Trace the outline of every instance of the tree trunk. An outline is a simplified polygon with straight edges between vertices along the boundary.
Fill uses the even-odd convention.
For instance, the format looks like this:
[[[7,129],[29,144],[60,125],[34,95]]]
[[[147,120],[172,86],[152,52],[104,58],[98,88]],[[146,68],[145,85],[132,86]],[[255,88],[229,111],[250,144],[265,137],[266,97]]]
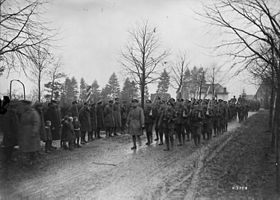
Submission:
[[[274,148],[275,146],[275,137],[274,124],[274,120],[273,120],[275,113],[275,96],[276,98],[275,94],[275,90],[274,85],[272,85],[271,90],[270,104],[269,117],[269,127],[271,131],[272,134],[271,139],[271,148],[274,152],[275,148]]]
[[[38,100],[40,103],[41,97],[41,74],[39,71],[38,80]]]
[[[280,111],[279,113],[280,107],[280,81],[278,81],[276,94],[277,96],[275,104],[276,105],[275,107],[274,124],[274,130],[276,145],[275,144],[276,162],[275,164],[276,168],[276,189],[278,194],[280,194],[280,182],[279,165],[279,139],[280,117]]]

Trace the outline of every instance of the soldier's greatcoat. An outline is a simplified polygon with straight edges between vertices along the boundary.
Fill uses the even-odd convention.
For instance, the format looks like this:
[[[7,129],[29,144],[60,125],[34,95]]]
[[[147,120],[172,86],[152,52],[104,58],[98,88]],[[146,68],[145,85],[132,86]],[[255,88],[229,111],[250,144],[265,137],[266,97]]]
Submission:
[[[45,116],[45,121],[51,121],[51,125],[52,137],[53,140],[59,140],[60,138],[61,120],[60,116],[60,112],[58,108],[58,106],[54,105],[49,105],[49,106],[46,111]]]
[[[113,115],[116,129],[117,128],[121,128],[122,126],[121,110],[121,107],[119,103],[115,103],[113,106]]]
[[[113,114],[113,107],[110,105],[106,105],[106,107],[104,109],[104,124],[105,128],[114,128],[115,126],[115,124]]]
[[[23,111],[20,118],[20,126],[18,138],[19,138],[19,145],[22,152],[35,152],[40,150],[40,126],[41,122],[40,121],[40,117],[37,111],[29,106],[26,106]]]
[[[144,125],[145,124],[144,115],[143,109],[141,107],[137,106],[137,107],[131,109],[129,113],[127,118],[128,132],[129,134],[138,136],[143,134],[143,132],[142,128]]]
[[[81,127],[80,130],[81,128],[81,132],[87,132],[91,131],[92,127],[91,129],[91,123],[90,112],[88,108],[84,107],[80,110],[79,115],[79,119]]]

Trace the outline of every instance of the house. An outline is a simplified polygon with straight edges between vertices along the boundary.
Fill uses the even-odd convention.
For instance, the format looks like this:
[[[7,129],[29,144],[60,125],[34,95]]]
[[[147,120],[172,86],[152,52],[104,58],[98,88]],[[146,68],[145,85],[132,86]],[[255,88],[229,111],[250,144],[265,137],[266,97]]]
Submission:
[[[228,93],[226,88],[219,84],[214,84],[214,95],[213,94],[212,96],[213,90],[213,84],[209,83],[208,84],[204,84],[201,89],[201,92],[199,88],[198,88],[195,90],[191,89],[187,87],[183,87],[182,90],[181,94],[182,98],[187,99],[195,98],[197,99],[201,98],[202,99],[212,99],[213,97],[214,96],[218,99],[221,99],[227,101],[228,99]]]
[[[267,110],[269,108],[271,93],[271,89],[268,84],[266,84],[263,82],[258,89],[255,95],[255,99],[259,101],[261,105],[262,108],[266,108]]]
[[[218,83],[213,85],[214,84],[209,83],[204,85],[201,90],[201,98],[204,99],[202,98],[210,99],[214,96],[218,99],[223,99],[221,100],[227,101],[228,99],[228,93],[226,87],[224,87]],[[214,95],[213,96],[213,92],[214,90]],[[214,89],[213,88],[214,85]]]

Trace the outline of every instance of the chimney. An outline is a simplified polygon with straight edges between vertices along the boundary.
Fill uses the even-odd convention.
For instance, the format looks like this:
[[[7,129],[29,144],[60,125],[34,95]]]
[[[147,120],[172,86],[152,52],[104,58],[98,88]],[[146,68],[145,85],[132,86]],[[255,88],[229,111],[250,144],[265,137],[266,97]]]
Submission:
[[[224,87],[224,93],[227,93],[226,87]]]

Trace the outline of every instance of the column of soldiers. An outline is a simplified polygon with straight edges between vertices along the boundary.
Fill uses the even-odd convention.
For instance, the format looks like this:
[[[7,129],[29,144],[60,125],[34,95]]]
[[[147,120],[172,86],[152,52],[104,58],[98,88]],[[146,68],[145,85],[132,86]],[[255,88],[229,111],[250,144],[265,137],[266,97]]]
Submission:
[[[132,149],[137,149],[136,140],[146,132],[147,140],[146,145],[150,145],[155,141],[160,145],[166,144],[164,150],[169,151],[176,141],[178,146],[183,146],[188,141],[193,140],[196,146],[200,145],[202,140],[209,140],[227,131],[228,122],[238,118],[240,122],[247,119],[249,110],[259,110],[259,104],[255,102],[249,102],[241,98],[237,100],[234,98],[227,102],[222,100],[199,100],[169,99],[168,101],[157,99],[153,103],[150,99],[146,101],[144,110],[140,107],[137,98],[130,103],[121,103],[118,98],[105,103],[101,101],[92,104],[86,103],[80,105],[74,100],[69,108],[61,108],[58,102],[52,101],[46,105],[39,103],[33,104],[29,101],[10,102],[7,111],[3,118],[1,128],[4,133],[3,143],[5,156],[7,161],[11,161],[14,146],[19,145],[22,151],[28,153],[31,162],[34,158],[34,153],[40,151],[40,140],[45,142],[45,152],[53,151],[57,148],[53,144],[53,140],[60,140],[60,145],[62,148],[72,150],[101,137],[101,131],[105,132],[106,137],[116,136],[120,134],[128,133],[132,135],[133,146]],[[155,140],[153,136],[155,131]]]

